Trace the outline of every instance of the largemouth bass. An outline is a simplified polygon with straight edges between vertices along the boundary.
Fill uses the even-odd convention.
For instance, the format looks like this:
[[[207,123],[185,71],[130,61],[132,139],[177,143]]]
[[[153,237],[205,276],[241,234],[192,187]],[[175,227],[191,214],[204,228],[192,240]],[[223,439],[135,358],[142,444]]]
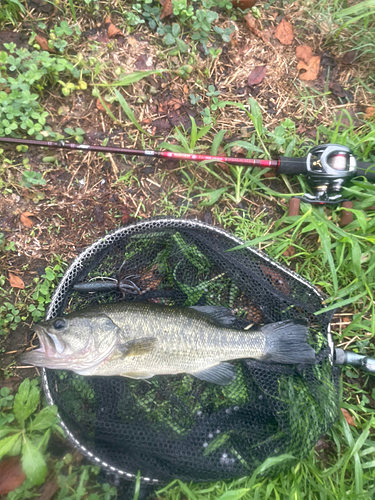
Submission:
[[[71,370],[81,375],[94,376],[122,376],[138,379],[146,379],[158,375],[186,373],[207,381],[223,385],[230,384],[236,376],[235,368],[227,361],[244,358],[251,358],[266,362],[290,364],[315,363],[315,352],[307,342],[308,330],[306,322],[302,320],[288,320],[265,325],[255,330],[235,330],[234,323],[237,319],[226,307],[202,306],[180,308],[148,303],[122,302],[113,304],[100,305],[45,322],[34,326],[40,341],[40,348],[21,355],[20,362],[53,369]]]

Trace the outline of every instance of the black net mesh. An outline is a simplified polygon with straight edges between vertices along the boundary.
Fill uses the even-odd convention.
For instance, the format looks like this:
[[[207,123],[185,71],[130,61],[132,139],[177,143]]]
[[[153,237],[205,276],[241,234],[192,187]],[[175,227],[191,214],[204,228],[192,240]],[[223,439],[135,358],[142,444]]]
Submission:
[[[50,402],[56,404],[69,437],[85,454],[108,470],[132,479],[140,469],[142,478],[154,482],[176,478],[197,481],[215,480],[250,475],[266,458],[288,453],[299,459],[304,457],[338,417],[338,388],[337,377],[330,364],[327,334],[330,317],[323,314],[315,317],[314,312],[321,309],[323,297],[309,283],[255,249],[247,248],[229,251],[241,242],[221,229],[209,227],[197,221],[163,219],[142,222],[116,231],[94,244],[78,257],[65,274],[53,298],[47,318],[78,310],[94,304],[122,301],[147,301],[177,306],[210,305],[224,305],[239,317],[239,323],[268,323],[290,318],[308,318],[310,330],[310,342],[317,354],[318,364],[311,366],[270,365],[250,360],[235,361],[237,377],[230,386],[219,386],[188,375],[162,376],[140,381],[119,377],[83,377],[68,371],[44,370],[43,376],[45,389]],[[268,470],[266,474],[275,474],[293,465],[291,460]],[[79,283],[90,283],[93,291],[84,293],[73,288]]]

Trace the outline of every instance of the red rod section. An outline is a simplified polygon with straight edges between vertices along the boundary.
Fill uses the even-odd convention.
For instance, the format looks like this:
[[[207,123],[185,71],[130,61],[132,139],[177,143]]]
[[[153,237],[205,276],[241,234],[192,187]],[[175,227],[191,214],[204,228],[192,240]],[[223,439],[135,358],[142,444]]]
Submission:
[[[30,139],[21,139],[4,137],[0,137],[0,142],[34,146],[76,150],[80,150],[98,152],[105,152],[119,154],[138,156],[151,156],[167,158],[171,158],[177,160],[202,161],[213,161],[224,162],[237,165],[244,165],[255,166],[263,168],[278,168],[279,164],[279,160],[250,159],[246,158],[237,158],[222,156],[217,156],[193,154],[158,151],[146,150],[128,149],[117,147],[69,143],[62,141],[57,142],[47,141],[42,141]]]

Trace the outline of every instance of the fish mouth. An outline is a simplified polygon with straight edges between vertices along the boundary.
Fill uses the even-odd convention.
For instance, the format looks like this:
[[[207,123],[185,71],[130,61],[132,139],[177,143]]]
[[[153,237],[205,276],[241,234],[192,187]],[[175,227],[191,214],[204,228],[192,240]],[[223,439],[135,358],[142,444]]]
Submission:
[[[69,360],[66,356],[63,360],[60,356],[64,349],[63,343],[54,335],[50,335],[42,325],[35,325],[34,329],[39,339],[40,347],[31,351],[23,353],[18,357],[18,361],[23,364],[27,364],[49,368],[67,368]]]

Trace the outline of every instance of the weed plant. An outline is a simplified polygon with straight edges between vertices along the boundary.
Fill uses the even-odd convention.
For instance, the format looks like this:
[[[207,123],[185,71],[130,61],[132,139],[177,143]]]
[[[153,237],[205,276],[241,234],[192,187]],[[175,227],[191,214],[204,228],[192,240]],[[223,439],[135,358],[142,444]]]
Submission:
[[[166,19],[160,19],[163,8],[159,2],[151,0],[141,0],[133,2],[131,10],[123,10],[121,11],[130,26],[136,26],[140,24],[147,24],[151,30],[156,30],[156,32],[162,39],[165,45],[171,48],[169,55],[183,54],[188,52],[190,46],[195,53],[197,44],[201,46],[205,54],[215,56],[215,49],[209,45],[216,40],[226,43],[230,42],[230,35],[234,30],[234,26],[223,28],[215,26],[215,22],[220,18],[215,9],[221,9],[227,12],[232,10],[232,3],[228,0],[208,0],[196,1],[189,3],[185,0],[178,0],[173,2],[173,13],[179,21],[170,25],[166,23]]]
[[[0,135],[21,135],[25,133],[31,136],[35,135],[38,140],[47,137],[54,139],[63,138],[51,130],[46,123],[48,112],[43,110],[38,100],[40,92],[48,86],[58,84],[62,85],[62,92],[69,86],[69,82],[62,82],[60,74],[68,75],[68,79],[77,81],[80,86],[81,71],[66,59],[57,57],[45,51],[30,51],[23,48],[17,49],[14,43],[4,44],[7,51],[0,52],[0,69],[2,73],[0,83],[10,89],[10,93],[0,90]]]
[[[60,460],[53,460],[49,455],[47,448],[48,442],[53,434],[59,439],[65,439],[64,433],[58,424],[57,407],[46,405],[45,401],[41,400],[41,390],[37,378],[30,381],[27,377],[21,384],[16,394],[12,395],[8,387],[3,387],[0,391],[0,459],[4,456],[11,457],[19,455],[26,478],[23,484],[12,491],[7,496],[7,500],[23,500],[27,498],[34,498],[37,493],[39,485],[45,481],[48,472],[52,469],[57,481],[58,488],[55,498],[62,500],[75,500],[79,499],[98,500],[111,500],[117,497],[116,489],[107,483],[100,485],[95,481],[100,469],[94,466],[88,465],[78,466],[74,464],[72,454],[68,453]]]
[[[0,27],[10,23],[14,26],[16,26],[20,13],[25,13],[25,8],[19,0],[4,0],[3,8],[0,9]]]
[[[263,211],[254,218],[249,208],[241,208],[250,196],[258,195],[283,211],[289,198],[309,190],[304,179],[283,178],[286,193],[275,192],[263,175],[264,171],[232,166],[227,171],[207,161],[199,165],[184,164],[181,168],[187,199],[199,201],[199,208],[210,207],[215,220],[250,244],[264,248],[270,256],[294,269],[327,294],[326,307],[341,308],[354,319],[339,335],[334,333],[336,343],[349,339],[352,351],[374,356],[373,337],[375,333],[374,295],[375,283],[375,251],[374,185],[360,177],[344,189],[344,195],[354,201],[353,222],[343,229],[338,223],[343,208],[318,208],[302,204],[300,217],[282,216],[273,224]],[[270,458],[250,477],[227,482],[190,485],[176,481],[158,491],[157,497],[166,500],[265,500],[270,499],[369,500],[375,497],[374,392],[371,378],[351,367],[344,370],[341,404],[353,417],[356,427],[350,426],[343,417],[320,442],[323,451],[314,451],[290,471],[272,480],[262,479],[262,473],[277,462],[291,457]],[[115,82],[97,81],[101,68],[98,62],[67,55],[69,44],[79,33],[76,23],[79,12],[98,13],[100,3],[94,0],[70,0],[63,5],[56,2],[59,12],[71,16],[73,23],[64,20],[55,23],[49,33],[49,45],[58,55],[38,50],[17,49],[11,42],[0,55],[0,135],[30,135],[39,138],[61,139],[46,123],[48,116],[40,103],[45,89],[56,86],[65,97],[77,90],[85,90],[87,84],[83,76],[88,71],[94,84],[93,96],[100,99],[110,118],[119,122],[105,103],[117,101],[135,128],[147,139],[147,132],[142,128],[118,87],[127,86],[155,72],[142,72],[119,76]],[[361,127],[355,127],[352,116],[345,114],[349,125],[337,121],[330,127],[318,126],[316,139],[301,137],[293,120],[286,119],[271,131],[264,127],[260,108],[254,99],[245,104],[221,100],[218,88],[201,83],[190,97],[191,105],[197,106],[204,125],[199,128],[193,119],[189,134],[180,127],[174,131],[174,144],[164,143],[159,146],[172,151],[191,153],[205,152],[211,144],[211,154],[217,154],[220,147],[228,156],[235,146],[243,148],[250,157],[304,156],[312,146],[327,142],[339,143],[350,147],[359,160],[375,160],[375,122],[366,120]],[[209,62],[219,55],[222,44],[229,43],[232,27],[218,27],[218,13],[227,13],[233,19],[242,14],[234,10],[229,0],[173,1],[173,21],[159,19],[163,8],[157,0],[140,0],[129,4],[113,2],[125,19],[128,32],[140,25],[148,26],[167,50],[167,56],[177,55],[183,63],[175,73],[186,80],[192,73],[195,58],[199,50],[209,55]],[[19,500],[35,496],[35,484],[40,483],[51,463],[46,446],[52,432],[58,432],[55,421],[55,408],[40,410],[40,390],[36,382],[24,381],[15,397],[4,387],[0,392],[0,455],[22,454],[28,478],[23,485],[8,495],[8,500]],[[342,54],[353,48],[370,65],[375,61],[375,0],[345,6],[338,0],[301,3],[304,19],[313,19],[319,30],[326,30],[324,47],[337,45]],[[47,267],[44,274],[15,295],[8,292],[6,275],[0,276],[0,334],[7,335],[30,315],[36,322],[43,317],[53,289],[63,273],[64,265],[60,260]],[[107,485],[99,486],[92,479],[99,471],[94,466],[75,466],[68,454],[64,459],[53,463],[52,469],[57,475],[60,489],[55,496],[60,500],[80,499],[109,500],[116,497],[115,489]],[[214,133],[218,108],[235,105],[256,131],[246,140],[224,141],[225,130]],[[0,16],[0,28],[10,23],[15,26],[26,10],[19,0],[5,0]],[[23,164],[20,185],[30,188],[43,185],[43,176]],[[164,193],[157,215],[162,212],[182,216],[187,213],[188,205],[177,207],[169,200],[172,190]],[[313,103],[327,92],[300,85],[299,90],[301,103]],[[17,250],[4,234],[0,232],[0,258]],[[67,127],[64,134],[81,143],[85,132],[78,127]],[[14,189],[12,182],[4,181],[1,169],[0,189],[8,193]],[[139,183],[136,176],[130,175],[118,182]],[[276,2],[269,0],[262,8],[268,10]],[[138,480],[134,500],[138,500],[140,483]],[[103,100],[100,93],[101,86],[108,92]],[[284,253],[290,247],[294,248],[294,255]]]

